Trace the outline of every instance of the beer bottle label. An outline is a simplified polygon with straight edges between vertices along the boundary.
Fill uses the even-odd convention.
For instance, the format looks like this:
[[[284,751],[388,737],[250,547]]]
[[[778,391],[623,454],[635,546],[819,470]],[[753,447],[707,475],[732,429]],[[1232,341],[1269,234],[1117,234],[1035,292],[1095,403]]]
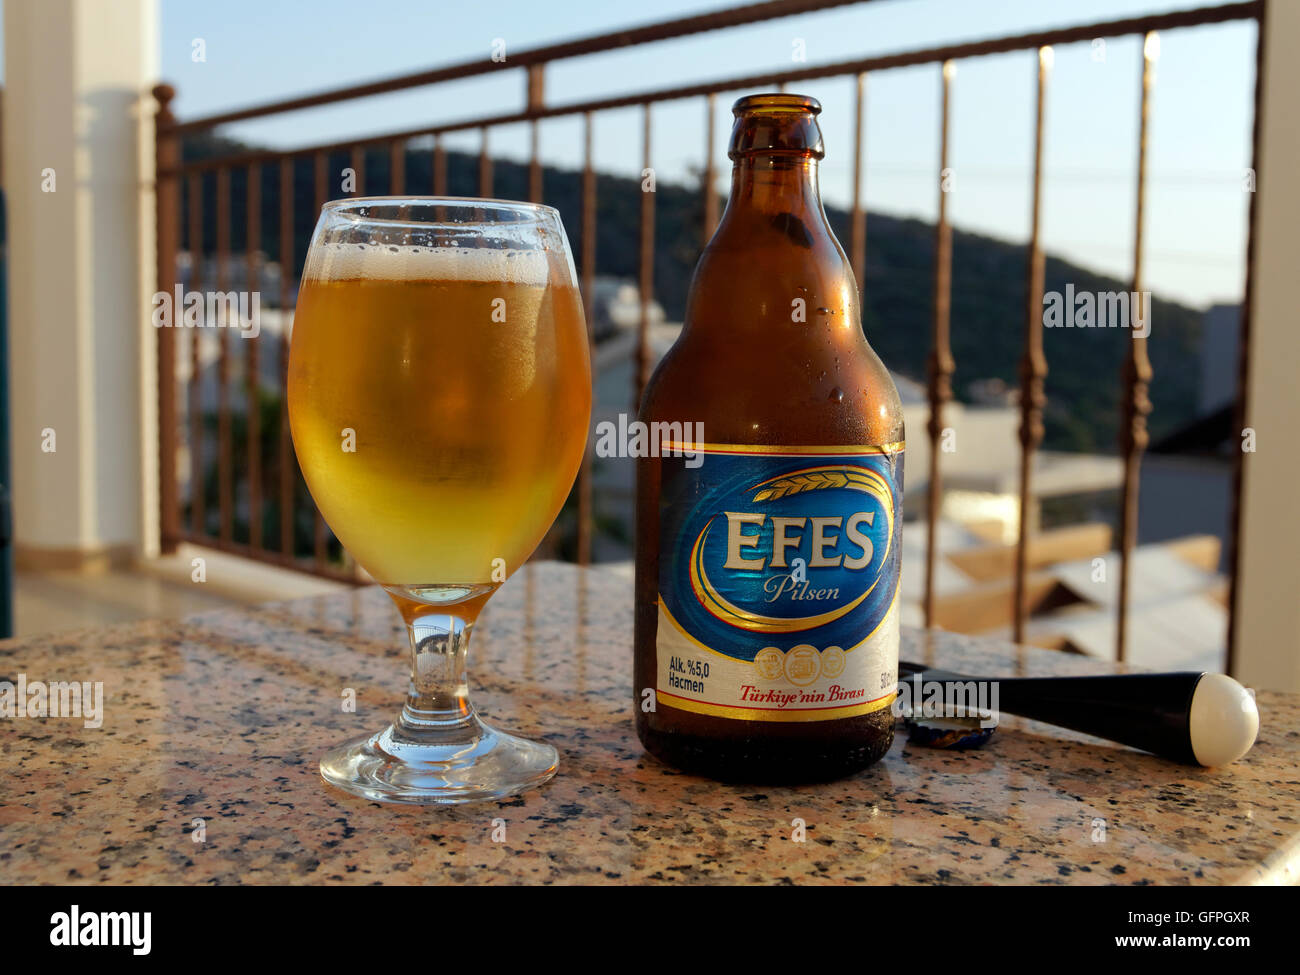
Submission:
[[[659,603],[657,638],[657,699],[661,704],[702,714],[741,720],[818,721],[858,716],[890,705],[896,683],[899,632],[898,599],[902,513],[903,443],[868,447],[774,447],[731,445],[674,445],[684,456],[661,456]]]

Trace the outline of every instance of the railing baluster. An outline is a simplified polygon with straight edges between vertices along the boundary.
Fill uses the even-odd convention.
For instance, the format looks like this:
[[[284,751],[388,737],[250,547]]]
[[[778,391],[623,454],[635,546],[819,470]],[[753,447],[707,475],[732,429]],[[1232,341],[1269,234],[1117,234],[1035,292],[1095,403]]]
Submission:
[[[529,169],[529,201],[539,204],[543,199],[543,171],[540,160],[540,127],[537,119],[533,119],[530,124],[531,151]],[[544,63],[529,64],[528,71],[527,104],[529,112],[538,112],[544,108]]]
[[[350,166],[354,173],[354,189],[353,196],[365,196],[365,151],[363,145],[354,145],[350,151]]]
[[[484,198],[492,198],[493,190],[493,171],[492,160],[489,154],[489,129],[485,126],[481,131],[481,142],[479,158],[479,195]]]
[[[530,123],[530,138],[531,146],[529,168],[529,201],[535,203],[543,203],[543,171],[540,160],[540,134],[539,123],[535,120]]]
[[[590,112],[584,115],[584,164],[582,180],[581,287],[586,321],[593,390],[596,383],[596,354],[594,308],[594,288],[596,245],[596,182],[593,157],[593,118]],[[578,564],[589,565],[592,555],[592,534],[593,530],[592,447],[589,436],[579,476],[577,551]]]
[[[865,241],[866,223],[862,197],[863,143],[867,73],[860,73],[856,76],[855,93],[853,183],[850,242],[851,264],[856,275],[860,300],[865,297]]]
[[[1145,420],[1151,409],[1148,391],[1152,370],[1147,351],[1147,337],[1134,329],[1127,346],[1123,371],[1124,395],[1119,444],[1125,471],[1120,512],[1121,559],[1118,604],[1116,655],[1120,663],[1126,659],[1128,614],[1133,550],[1137,540],[1138,498],[1141,459],[1149,438]],[[1144,38],[1142,55],[1132,296],[1134,305],[1130,307],[1131,324],[1138,322],[1149,325],[1151,311],[1142,295],[1143,279],[1144,217],[1147,174],[1148,133],[1151,93],[1155,80],[1155,64],[1159,47],[1159,34],[1149,31]]]
[[[246,347],[247,444],[249,524],[249,545],[256,554],[262,547],[262,526],[261,522],[262,492],[260,389],[260,328],[258,335],[251,338],[241,335]],[[254,163],[248,169],[246,226],[247,230],[246,262],[249,294],[260,293],[261,207],[261,165]]]
[[[649,378],[651,353],[649,331],[649,322],[653,288],[654,228],[655,212],[654,193],[646,191],[645,186],[648,171],[652,171],[652,135],[651,131],[652,111],[650,102],[643,105],[643,157],[642,188],[640,206],[639,274],[640,308],[635,359],[635,396],[632,410],[639,410],[642,395]]]
[[[155,125],[156,206],[155,222],[156,266],[156,289],[172,294],[176,280],[176,253],[180,219],[179,180],[175,171],[180,161],[179,140],[175,132],[176,120],[169,107],[176,92],[170,85],[158,85],[151,91],[158,103]],[[177,436],[175,329],[171,328],[157,329],[157,390],[158,414],[160,550],[165,554],[175,551],[180,534],[180,525],[176,470]],[[179,307],[173,314],[181,314]]]
[[[390,194],[397,196],[405,194],[405,179],[406,141],[401,139],[390,142]]]
[[[312,159],[313,167],[313,188],[315,204],[317,211],[327,198],[327,185],[328,155],[324,152],[315,152]]]
[[[704,210],[701,247],[707,246],[716,229],[718,221],[718,197],[715,186],[717,177],[715,161],[716,151],[716,94],[711,94],[707,97],[706,114],[706,140],[705,163],[703,178]]]
[[[318,571],[327,568],[327,541],[325,524],[313,499],[312,514],[313,564]],[[327,199],[327,186],[326,179],[327,161],[324,153],[316,153],[314,160],[314,186],[315,206],[318,218],[321,208]]]
[[[201,392],[201,348],[204,328],[189,329],[190,381],[188,387],[188,407],[191,496],[190,533],[194,538],[206,535],[206,484],[204,474],[204,438]],[[195,172],[188,177],[189,195],[189,232],[192,266],[190,291],[202,292],[202,264],[204,256],[203,223],[203,179],[201,173]]]
[[[1045,403],[1044,382],[1048,370],[1043,348],[1043,320],[1044,258],[1040,236],[1045,93],[1053,55],[1050,46],[1039,49],[1037,63],[1030,244],[1028,254],[1026,301],[1025,343],[1020,366],[1020,392],[1021,422],[1019,432],[1021,446],[1020,469],[1019,522],[1015,568],[1013,620],[1015,643],[1023,642],[1027,609],[1025,601],[1030,519],[1032,462],[1044,435],[1043,410]]]
[[[441,135],[435,137],[432,162],[433,166],[432,183],[434,196],[443,196],[447,195],[447,178],[446,155]]]
[[[232,439],[229,388],[229,365],[228,320],[207,323],[216,328],[218,339],[218,459],[219,540],[225,545],[232,541],[233,512]],[[228,292],[228,269],[230,234],[230,197],[231,173],[229,167],[222,167],[217,172],[216,263],[217,292]]]
[[[291,451],[287,389],[290,340],[289,296],[294,269],[294,167],[294,158],[285,156],[280,162],[280,226],[278,254],[281,270],[279,299],[281,327],[279,345],[281,384],[281,408],[278,447],[280,526],[280,553],[287,561],[294,558],[294,535],[295,479],[291,465],[295,463]]]
[[[952,397],[951,382],[954,366],[950,348],[949,329],[951,275],[951,229],[949,225],[945,184],[949,159],[951,80],[955,72],[955,62],[946,60],[942,66],[941,83],[942,92],[941,105],[940,167],[934,287],[934,306],[932,330],[932,345],[928,363],[928,392],[930,413],[927,427],[930,439],[930,466],[927,499],[927,529],[924,604],[924,619],[927,627],[933,625],[935,596],[934,583],[941,496],[941,481],[939,469],[940,441],[943,434],[943,407]]]

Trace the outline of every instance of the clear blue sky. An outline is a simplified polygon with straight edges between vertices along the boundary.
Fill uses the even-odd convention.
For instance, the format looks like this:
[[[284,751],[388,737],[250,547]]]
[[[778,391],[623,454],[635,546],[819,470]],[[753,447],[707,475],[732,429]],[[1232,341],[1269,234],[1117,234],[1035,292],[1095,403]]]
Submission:
[[[606,0],[457,2],[321,0],[161,0],[161,74],[178,87],[177,113],[183,118],[488,55],[495,37],[512,50],[719,8],[717,0]],[[1152,290],[1199,305],[1240,298],[1247,198],[1241,176],[1248,163],[1254,63],[1254,25],[1234,23],[1163,34],[1150,153],[1148,276]],[[561,63],[548,71],[547,98],[553,104],[790,66],[794,41],[803,38],[809,64],[1199,5],[1192,0],[878,0],[874,2]],[[1137,40],[1111,41],[1101,62],[1086,43],[1057,49],[1048,105],[1044,231],[1048,250],[1122,277],[1130,275],[1139,69]],[[1016,241],[1027,238],[1034,55],[1018,54],[960,62],[955,82],[952,158],[958,176],[950,211],[957,226]],[[930,67],[873,74],[869,87],[865,192],[871,210],[934,218],[939,70]],[[510,73],[233,126],[228,133],[254,142],[285,147],[509,110],[523,103],[523,72]],[[821,100],[827,149],[822,188],[828,201],[844,205],[851,191],[852,80],[845,77],[798,86]],[[705,143],[702,99],[655,108],[655,163],[661,179],[682,180],[701,163]],[[640,169],[640,110],[598,115],[596,152],[599,169],[632,174]],[[580,122],[561,120],[544,124],[541,143],[547,163],[576,168],[581,158]],[[528,133],[522,126],[493,133],[493,154],[526,159]],[[723,169],[728,112],[719,111],[719,161]],[[195,37],[206,44],[206,63],[190,59]],[[448,143],[477,151],[476,134]]]

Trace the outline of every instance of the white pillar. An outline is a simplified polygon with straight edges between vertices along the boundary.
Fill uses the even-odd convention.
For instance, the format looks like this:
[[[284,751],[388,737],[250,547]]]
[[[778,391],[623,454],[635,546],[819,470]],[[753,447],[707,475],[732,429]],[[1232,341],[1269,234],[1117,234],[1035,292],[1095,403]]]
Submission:
[[[1296,270],[1300,265],[1300,184],[1295,175],[1300,152],[1300,59],[1294,54],[1300,43],[1300,3],[1269,0],[1266,11],[1260,154],[1258,169],[1251,320],[1250,381],[1246,394],[1246,424],[1256,432],[1256,451],[1245,458],[1236,613],[1236,675],[1249,686],[1297,691],[1300,686],[1300,512],[1295,490],[1300,482],[1300,449],[1295,440],[1300,427],[1300,397],[1297,393],[1296,369],[1300,359],[1300,318],[1295,295]]]
[[[148,312],[154,270],[152,203],[153,144],[151,88],[158,74],[157,0],[46,0],[4,3],[4,54],[3,169],[8,209],[10,382],[14,521],[18,567],[90,567],[147,555],[157,547],[154,337]]]

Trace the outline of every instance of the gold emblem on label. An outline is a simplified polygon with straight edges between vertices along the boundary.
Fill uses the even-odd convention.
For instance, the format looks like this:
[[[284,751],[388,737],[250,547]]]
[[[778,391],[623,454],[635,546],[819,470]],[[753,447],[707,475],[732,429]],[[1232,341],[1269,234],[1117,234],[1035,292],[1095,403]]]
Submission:
[[[782,677],[784,670],[784,653],[776,647],[766,647],[755,656],[754,664],[762,679],[769,680],[777,680]]]
[[[806,644],[793,647],[786,656],[784,662],[784,670],[786,678],[793,684],[797,686],[806,686],[812,684],[818,679],[821,668],[820,655],[815,647]]]
[[[821,652],[821,674],[828,678],[835,678],[841,675],[845,669],[846,661],[845,651],[841,647],[835,646],[828,646]]]

